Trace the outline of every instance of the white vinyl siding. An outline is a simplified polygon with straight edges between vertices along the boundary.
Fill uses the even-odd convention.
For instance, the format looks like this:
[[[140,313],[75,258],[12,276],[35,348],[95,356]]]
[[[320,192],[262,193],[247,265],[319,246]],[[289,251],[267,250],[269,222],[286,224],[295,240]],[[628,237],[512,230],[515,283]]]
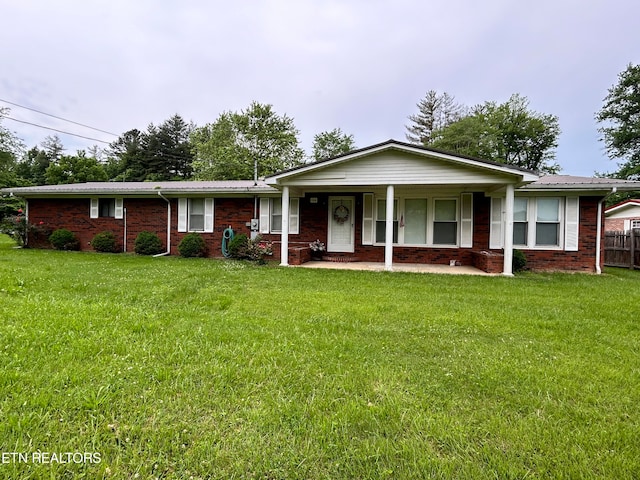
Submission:
[[[259,232],[262,234],[277,233],[282,233],[282,198],[260,198],[260,212],[259,216],[260,222]],[[289,205],[289,234],[299,234],[299,198],[290,198]]]
[[[178,232],[195,232],[212,233],[214,229],[214,198],[178,198]]]

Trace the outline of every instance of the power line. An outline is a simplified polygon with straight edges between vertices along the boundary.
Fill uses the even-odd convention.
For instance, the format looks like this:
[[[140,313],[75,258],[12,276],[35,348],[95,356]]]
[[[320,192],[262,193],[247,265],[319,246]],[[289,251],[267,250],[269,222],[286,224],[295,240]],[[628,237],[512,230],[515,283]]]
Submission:
[[[3,117],[3,118],[15,121],[21,123],[31,125],[37,127],[54,131],[60,133],[77,137],[89,140],[95,141],[106,144],[109,144],[110,142],[77,134],[60,130],[58,129],[52,128],[25,121],[16,119],[8,116]]]
[[[14,106],[35,112],[41,114],[67,122],[80,126],[103,133],[104,133],[118,137],[119,135],[114,133],[103,130],[93,127],[77,122],[63,118],[58,116],[43,112],[39,110],[21,105],[0,98],[0,101]],[[22,123],[28,123],[27,121]]]

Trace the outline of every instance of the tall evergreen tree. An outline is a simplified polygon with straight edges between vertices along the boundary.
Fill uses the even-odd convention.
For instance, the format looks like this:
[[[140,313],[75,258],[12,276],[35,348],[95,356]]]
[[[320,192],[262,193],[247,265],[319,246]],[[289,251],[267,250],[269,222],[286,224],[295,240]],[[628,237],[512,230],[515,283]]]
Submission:
[[[407,118],[413,123],[406,126],[407,131],[406,138],[410,142],[427,146],[432,144],[437,138],[437,132],[449,125],[461,119],[466,114],[466,108],[462,105],[456,103],[454,97],[446,92],[439,94],[436,90],[431,90],[426,93],[425,97],[418,102],[418,113]]]

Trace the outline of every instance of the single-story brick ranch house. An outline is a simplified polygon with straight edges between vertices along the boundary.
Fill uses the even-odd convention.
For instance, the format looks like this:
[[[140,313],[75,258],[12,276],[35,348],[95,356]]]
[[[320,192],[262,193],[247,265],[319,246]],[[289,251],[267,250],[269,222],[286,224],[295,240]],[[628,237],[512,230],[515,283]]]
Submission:
[[[622,231],[626,232],[632,229],[640,229],[640,199],[630,199],[611,206],[605,210],[605,227],[606,231]]]
[[[177,246],[187,232],[201,232],[212,256],[220,256],[224,229],[231,227],[236,233],[259,234],[274,242],[274,255],[284,265],[299,264],[309,259],[308,243],[318,239],[326,244],[326,255],[384,263],[386,270],[392,270],[394,262],[448,264],[452,261],[511,276],[513,248],[523,250],[529,267],[536,270],[562,270],[600,272],[603,260],[604,200],[613,191],[640,189],[640,183],[609,179],[563,176],[544,176],[509,165],[457,155],[392,140],[332,158],[284,171],[259,181],[109,182],[12,188],[3,192],[26,198],[28,220],[35,225],[41,222],[52,229],[67,228],[78,236],[84,249],[91,249],[89,243],[95,234],[109,229],[121,240],[121,250],[130,251],[140,230],[154,231],[163,239],[167,254],[177,254]]]

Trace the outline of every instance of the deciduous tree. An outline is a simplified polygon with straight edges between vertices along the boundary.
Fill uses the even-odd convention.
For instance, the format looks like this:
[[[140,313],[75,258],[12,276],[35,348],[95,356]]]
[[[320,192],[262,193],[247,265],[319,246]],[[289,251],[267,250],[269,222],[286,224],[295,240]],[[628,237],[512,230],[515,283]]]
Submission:
[[[619,168],[613,175],[618,178],[633,180],[640,180],[640,65],[629,64],[625,70],[618,75],[618,83],[609,88],[602,107],[596,115],[596,119],[601,125],[599,131],[602,135],[606,150],[610,158],[620,160]]]
[[[257,175],[263,177],[281,170],[297,166],[303,162],[304,153],[299,145],[298,132],[292,119],[286,115],[280,116],[274,111],[272,106],[253,102],[248,108],[240,112],[223,112],[215,122],[195,129],[191,136],[195,157],[193,164],[195,178],[202,180],[250,179],[254,177],[254,166],[257,166]]]
[[[46,179],[48,184],[63,184],[78,183],[94,181],[107,181],[107,176],[103,166],[95,157],[87,157],[85,152],[80,149],[75,156],[65,155],[49,166],[46,171]]]
[[[333,157],[347,153],[355,148],[355,143],[353,135],[348,135],[342,132],[340,128],[336,128],[332,130],[314,135],[312,150],[312,156],[315,161],[317,161]]]
[[[560,132],[558,119],[555,115],[543,114],[530,110],[527,98],[514,93],[506,103],[486,102],[473,108],[471,114],[443,128],[436,132],[437,139],[431,143],[433,147],[462,154],[501,162],[543,173],[557,173],[561,167],[554,162],[558,136]]]

